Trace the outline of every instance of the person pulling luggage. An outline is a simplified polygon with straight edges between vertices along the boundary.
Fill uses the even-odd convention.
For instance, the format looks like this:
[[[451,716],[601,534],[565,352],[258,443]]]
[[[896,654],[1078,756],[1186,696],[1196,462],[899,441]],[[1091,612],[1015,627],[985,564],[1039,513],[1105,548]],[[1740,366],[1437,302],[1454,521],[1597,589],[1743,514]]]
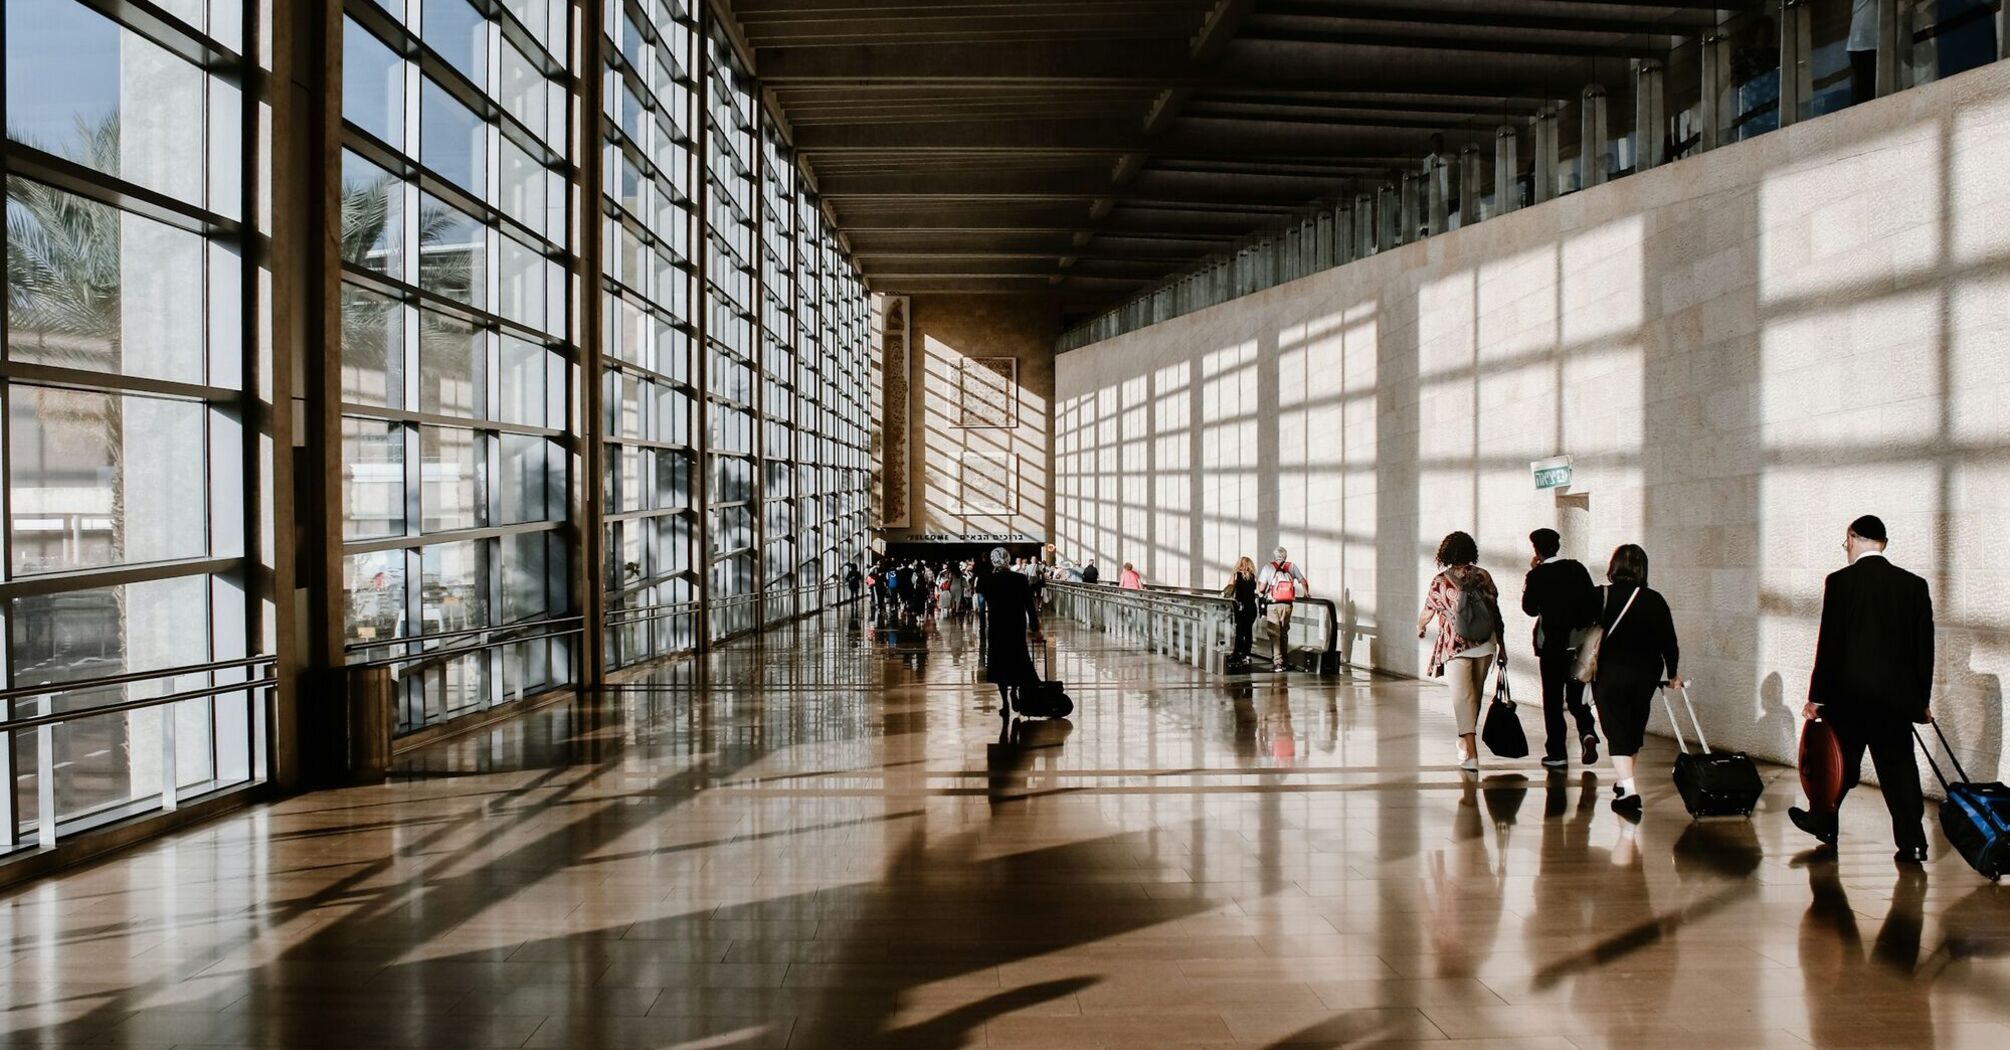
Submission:
[[[1884,553],[1889,539],[1884,522],[1872,514],[1852,521],[1842,541],[1849,564],[1826,577],[1819,632],[1804,719],[1822,719],[1833,729],[1843,762],[1842,789],[1835,807],[1861,779],[1863,757],[1867,751],[1877,771],[1898,848],[1893,858],[1900,864],[1921,865],[1927,858],[1924,811],[1912,726],[1933,721],[1930,705],[1934,660],[1934,624],[1930,591],[1925,579],[1893,565]],[[1839,828],[1838,816],[1792,807],[1789,820],[1827,847],[1836,844]]]
[[[1592,690],[1617,781],[1611,808],[1624,816],[1638,816],[1644,807],[1635,781],[1636,763],[1656,690],[1663,686],[1678,691],[1685,687],[1679,675],[1679,647],[1670,609],[1664,597],[1648,587],[1649,563],[1645,550],[1636,544],[1624,544],[1615,549],[1609,562],[1601,612],[1596,623],[1602,630],[1596,650]]]

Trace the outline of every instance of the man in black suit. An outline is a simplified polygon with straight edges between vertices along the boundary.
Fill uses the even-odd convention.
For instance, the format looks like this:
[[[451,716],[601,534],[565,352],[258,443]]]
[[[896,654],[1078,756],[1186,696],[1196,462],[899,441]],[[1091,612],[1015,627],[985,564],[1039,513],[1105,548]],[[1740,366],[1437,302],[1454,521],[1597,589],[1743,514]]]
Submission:
[[[1590,623],[1597,610],[1597,591],[1588,572],[1580,562],[1560,557],[1560,538],[1558,532],[1544,527],[1529,534],[1534,553],[1525,583],[1521,606],[1525,614],[1536,617],[1533,645],[1538,657],[1542,686],[1546,739],[1544,767],[1560,770],[1567,765],[1566,707],[1575,720],[1585,766],[1593,765],[1599,757],[1593,715],[1583,699],[1584,685],[1571,675],[1575,658],[1574,633]]]
[[[1816,655],[1804,717],[1829,722],[1842,752],[1844,793],[1860,781],[1863,756],[1867,750],[1878,773],[1899,849],[1894,858],[1903,864],[1922,864],[1926,858],[1926,839],[1922,825],[1924,808],[1911,725],[1932,720],[1929,705],[1933,676],[1934,630],[1929,587],[1923,579],[1891,564],[1883,553],[1888,539],[1883,521],[1867,514],[1850,525],[1844,542],[1851,564],[1827,577]],[[1828,845],[1836,842],[1838,819],[1794,808],[1788,814],[1795,825]]]

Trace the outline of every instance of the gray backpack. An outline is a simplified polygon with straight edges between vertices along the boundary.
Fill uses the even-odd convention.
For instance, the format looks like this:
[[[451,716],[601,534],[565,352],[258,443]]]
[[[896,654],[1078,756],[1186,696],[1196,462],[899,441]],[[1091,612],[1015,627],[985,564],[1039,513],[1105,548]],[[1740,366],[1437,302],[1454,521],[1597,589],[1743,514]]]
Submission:
[[[1500,631],[1500,624],[1491,603],[1480,588],[1463,586],[1457,578],[1448,576],[1459,591],[1450,626],[1456,638],[1477,644],[1493,640]]]

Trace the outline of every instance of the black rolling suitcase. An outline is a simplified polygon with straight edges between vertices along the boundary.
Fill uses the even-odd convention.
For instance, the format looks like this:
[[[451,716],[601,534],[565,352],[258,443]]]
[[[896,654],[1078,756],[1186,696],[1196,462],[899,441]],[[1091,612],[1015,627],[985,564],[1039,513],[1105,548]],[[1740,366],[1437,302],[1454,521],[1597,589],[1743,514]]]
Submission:
[[[1926,753],[1929,765],[1945,791],[1947,798],[1939,806],[1940,823],[1950,843],[1979,874],[1998,881],[2010,866],[2010,787],[2001,782],[1972,782],[1968,777],[1936,722],[1935,731],[1960,780],[1950,783],[1933,757],[1933,750],[1914,727],[1913,733]]]
[[[1073,700],[1066,694],[1063,682],[1043,676],[1037,680],[1020,687],[1015,708],[1021,716],[1032,718],[1064,718],[1071,714],[1074,708]],[[1048,672],[1051,673],[1051,657],[1047,658]]]
[[[1665,686],[1660,690],[1680,752],[1674,762],[1673,779],[1688,811],[1694,818],[1751,814],[1764,790],[1764,784],[1753,761],[1743,752],[1717,752],[1710,749],[1685,688],[1680,690],[1685,708],[1698,739],[1699,751],[1690,751],[1677,722],[1673,706]]]

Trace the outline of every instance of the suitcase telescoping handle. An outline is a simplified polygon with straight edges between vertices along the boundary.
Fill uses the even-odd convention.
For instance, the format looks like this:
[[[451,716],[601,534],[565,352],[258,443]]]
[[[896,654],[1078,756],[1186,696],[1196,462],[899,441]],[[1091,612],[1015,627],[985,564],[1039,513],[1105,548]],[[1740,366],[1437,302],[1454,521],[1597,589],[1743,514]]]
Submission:
[[[1925,754],[1930,767],[1945,790],[1952,787],[1939,764],[1935,761],[1932,746],[1925,741],[1916,724],[1912,726],[1912,732]],[[1930,722],[1957,775],[1963,783],[1970,782],[1954,751],[1936,722]]]
[[[1679,727],[1672,701],[1668,695],[1667,682],[1662,682],[1660,691],[1666,708],[1674,736],[1682,753],[1689,754],[1689,749]],[[1710,749],[1691,702],[1685,685],[1679,691],[1692,726],[1697,736],[1699,747],[1706,755]]]

